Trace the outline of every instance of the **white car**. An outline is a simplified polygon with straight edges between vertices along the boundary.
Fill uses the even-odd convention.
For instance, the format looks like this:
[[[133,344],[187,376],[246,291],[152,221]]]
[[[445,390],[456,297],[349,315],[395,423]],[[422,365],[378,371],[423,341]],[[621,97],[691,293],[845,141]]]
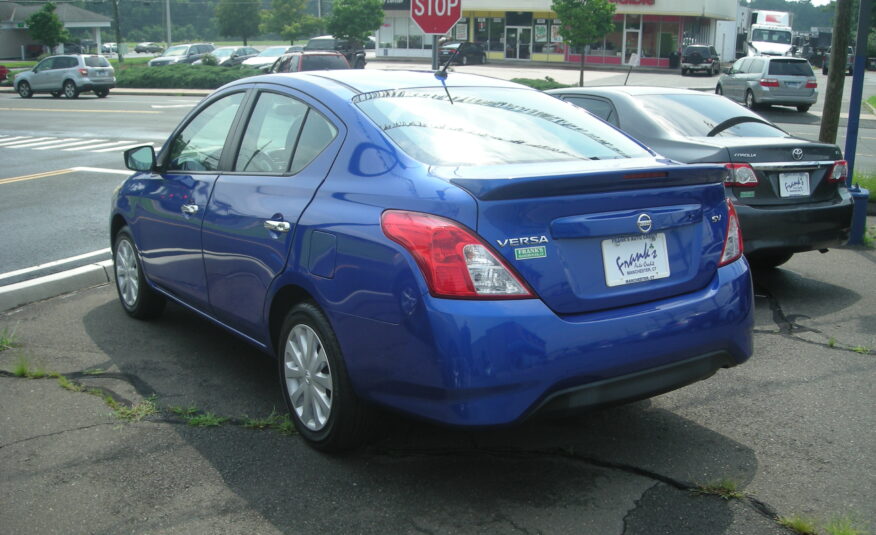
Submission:
[[[256,56],[248,59],[243,62],[243,65],[255,68],[261,68],[265,69],[270,67],[275,62],[277,58],[284,54],[300,50],[300,46],[291,45],[289,46],[275,46],[269,47],[261,52]]]

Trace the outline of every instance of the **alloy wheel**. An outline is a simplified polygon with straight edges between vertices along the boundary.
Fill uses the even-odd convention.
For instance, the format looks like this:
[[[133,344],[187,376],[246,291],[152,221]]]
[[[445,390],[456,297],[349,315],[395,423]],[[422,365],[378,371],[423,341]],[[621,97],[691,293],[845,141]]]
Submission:
[[[284,351],[284,377],[290,402],[301,423],[314,432],[324,428],[331,414],[333,397],[332,374],[325,348],[317,333],[310,326],[300,323],[292,328],[287,338]]]
[[[139,287],[138,270],[136,254],[130,241],[126,239],[121,239],[118,244],[115,257],[115,271],[117,283],[122,301],[129,308],[133,308],[136,304],[139,294]]]

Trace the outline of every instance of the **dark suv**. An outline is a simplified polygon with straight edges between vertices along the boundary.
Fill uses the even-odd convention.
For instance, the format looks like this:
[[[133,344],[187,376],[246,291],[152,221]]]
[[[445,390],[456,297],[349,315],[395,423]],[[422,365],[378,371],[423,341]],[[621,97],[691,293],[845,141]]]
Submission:
[[[712,76],[720,73],[720,58],[714,46],[704,45],[691,45],[685,48],[681,61],[681,72],[682,76],[688,74],[688,72],[703,71]]]
[[[337,39],[330,35],[311,38],[305,47],[305,51],[319,51],[330,50],[337,51],[344,55],[352,68],[360,69],[364,68],[366,63],[365,56],[365,50],[359,44],[342,39]]]

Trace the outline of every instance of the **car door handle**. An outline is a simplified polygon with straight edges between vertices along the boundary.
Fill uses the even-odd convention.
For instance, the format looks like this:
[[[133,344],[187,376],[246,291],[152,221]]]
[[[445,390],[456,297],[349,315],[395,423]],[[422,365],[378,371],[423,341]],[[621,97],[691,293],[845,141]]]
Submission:
[[[285,221],[267,220],[264,223],[264,228],[273,231],[277,232],[284,233],[288,232],[291,228],[290,223]]]
[[[186,204],[181,206],[181,212],[188,215],[192,215],[197,213],[199,209],[198,205],[192,204]]]

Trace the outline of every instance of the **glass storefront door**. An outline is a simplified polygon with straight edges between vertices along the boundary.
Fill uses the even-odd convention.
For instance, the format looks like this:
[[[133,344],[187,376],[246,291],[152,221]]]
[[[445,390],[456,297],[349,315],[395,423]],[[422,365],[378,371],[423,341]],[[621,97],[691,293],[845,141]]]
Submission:
[[[532,27],[505,27],[505,59],[530,59],[531,55]]]
[[[630,30],[629,29],[625,31],[624,49],[623,53],[624,57],[624,64],[630,64],[630,59],[632,54],[636,54],[636,58],[641,58],[640,41],[640,29]]]

